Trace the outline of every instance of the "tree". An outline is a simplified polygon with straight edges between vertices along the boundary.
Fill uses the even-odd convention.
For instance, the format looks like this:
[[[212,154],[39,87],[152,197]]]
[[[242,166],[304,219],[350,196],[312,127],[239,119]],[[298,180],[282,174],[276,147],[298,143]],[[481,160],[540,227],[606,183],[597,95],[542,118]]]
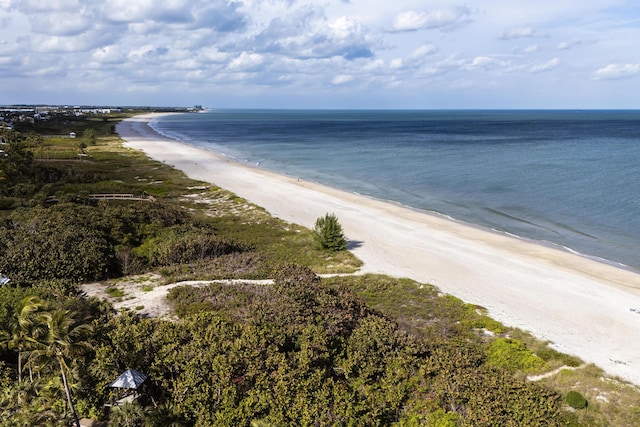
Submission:
[[[7,347],[18,350],[18,382],[22,384],[23,358],[24,352],[30,348],[33,338],[38,336],[43,332],[41,323],[45,302],[35,296],[27,296],[20,301],[17,312],[16,320],[14,324],[10,326],[10,331],[6,339]]]
[[[9,191],[13,185],[22,182],[28,181],[32,173],[34,163],[33,154],[16,133],[10,137],[5,136],[5,140],[8,141],[6,146],[4,155],[0,160],[1,169],[5,178],[3,181],[3,187],[0,187],[0,190],[5,193]]]
[[[84,142],[89,145],[95,145],[96,143],[96,137],[95,130],[92,128],[88,128],[83,131],[82,138],[83,142]],[[86,146],[82,148],[86,148]]]
[[[343,233],[343,230],[335,214],[327,214],[323,217],[319,217],[316,221],[313,232],[316,238],[323,248],[333,251],[340,251],[346,249],[347,245],[347,241]]]
[[[79,322],[75,317],[75,313],[65,310],[57,310],[43,314],[43,319],[46,326],[46,335],[33,339],[34,349],[29,352],[29,364],[35,363],[39,366],[55,361],[59,368],[66,399],[77,426],[81,426],[73,404],[69,382],[72,375],[70,364],[78,354],[90,348],[87,338],[94,331],[90,324]]]

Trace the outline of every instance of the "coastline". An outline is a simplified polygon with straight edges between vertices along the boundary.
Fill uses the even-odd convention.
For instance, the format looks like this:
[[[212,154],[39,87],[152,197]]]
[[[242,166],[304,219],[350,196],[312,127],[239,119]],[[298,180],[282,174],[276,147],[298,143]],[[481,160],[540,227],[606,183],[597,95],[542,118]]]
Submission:
[[[117,130],[127,146],[144,151],[147,155],[183,171],[190,177],[220,186],[264,208],[273,215],[311,228],[317,217],[331,211],[338,216],[347,236],[354,244],[352,252],[364,262],[363,273],[381,273],[435,285],[442,291],[487,308],[490,316],[508,325],[531,331],[538,338],[553,342],[556,349],[579,357],[636,384],[640,384],[640,317],[629,308],[640,309],[640,274],[554,248],[457,222],[446,217],[419,211],[393,203],[374,199],[244,165],[207,150],[181,143],[156,133],[147,123],[159,114],[149,114],[128,119],[118,124]]]

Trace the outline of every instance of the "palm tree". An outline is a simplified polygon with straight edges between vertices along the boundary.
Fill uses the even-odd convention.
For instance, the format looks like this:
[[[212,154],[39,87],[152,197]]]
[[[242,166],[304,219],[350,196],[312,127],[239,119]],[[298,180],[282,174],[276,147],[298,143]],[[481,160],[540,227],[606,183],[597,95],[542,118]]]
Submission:
[[[41,386],[38,381],[31,382],[15,383],[10,386],[5,388],[0,394],[0,426],[25,426],[44,425],[55,420],[55,414],[51,409],[51,405],[50,401],[40,395]]]
[[[22,384],[23,358],[23,354],[32,346],[33,339],[44,332],[42,321],[44,312],[42,311],[46,306],[45,302],[36,296],[27,296],[22,299],[18,305],[16,320],[9,328],[9,333],[5,335],[3,341],[9,348],[18,350],[18,382]],[[32,376],[30,375],[31,380],[33,380]]]
[[[45,313],[44,317],[47,333],[35,342],[34,349],[29,352],[29,363],[35,363],[40,365],[49,363],[53,361],[57,363],[60,371],[63,386],[68,404],[77,426],[79,427],[79,420],[72,400],[69,379],[73,377],[70,365],[74,358],[91,347],[86,339],[94,328],[89,324],[80,322],[75,318],[76,313],[66,310],[57,309],[51,312]]]
[[[141,425],[145,418],[145,409],[138,405],[133,403],[128,403],[123,405],[114,407],[114,410],[111,412],[109,420],[109,426],[129,427],[128,426],[134,427]],[[161,425],[166,425],[163,421]]]

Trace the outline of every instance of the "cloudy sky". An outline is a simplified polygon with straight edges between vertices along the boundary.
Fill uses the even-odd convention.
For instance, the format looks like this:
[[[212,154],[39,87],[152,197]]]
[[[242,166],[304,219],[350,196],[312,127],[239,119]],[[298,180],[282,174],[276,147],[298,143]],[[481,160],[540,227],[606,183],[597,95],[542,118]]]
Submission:
[[[640,3],[636,0],[488,0],[463,2],[434,0],[78,0],[0,0],[0,104],[27,103],[179,106],[301,108],[640,108]]]

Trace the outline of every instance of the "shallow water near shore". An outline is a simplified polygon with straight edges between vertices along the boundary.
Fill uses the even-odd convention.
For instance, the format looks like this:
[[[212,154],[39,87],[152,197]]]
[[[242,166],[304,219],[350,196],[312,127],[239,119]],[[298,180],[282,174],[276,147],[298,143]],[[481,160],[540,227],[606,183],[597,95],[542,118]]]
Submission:
[[[150,124],[159,132],[184,142],[212,150],[249,165],[425,210],[434,211],[456,219],[540,242],[561,246],[578,253],[639,271],[640,203],[640,111],[342,111],[220,110],[205,113],[162,116]]]

